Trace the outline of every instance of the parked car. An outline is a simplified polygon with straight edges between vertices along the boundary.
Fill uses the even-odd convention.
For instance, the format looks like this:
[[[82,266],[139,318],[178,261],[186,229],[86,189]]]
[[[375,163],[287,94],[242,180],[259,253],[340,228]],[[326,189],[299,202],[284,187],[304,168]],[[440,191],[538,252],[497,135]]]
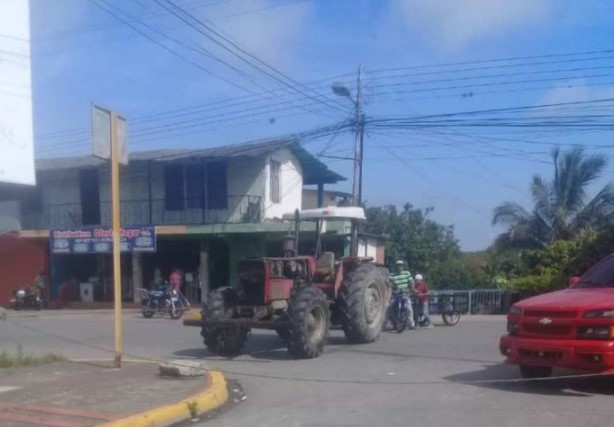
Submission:
[[[598,263],[582,276],[572,278],[567,289],[536,296],[516,303],[511,308],[508,315],[507,334],[500,338],[500,351],[506,358],[507,363],[519,365],[522,376],[527,378],[546,377],[550,376],[554,368],[565,368],[588,372],[599,372],[614,371],[614,255],[610,255]]]

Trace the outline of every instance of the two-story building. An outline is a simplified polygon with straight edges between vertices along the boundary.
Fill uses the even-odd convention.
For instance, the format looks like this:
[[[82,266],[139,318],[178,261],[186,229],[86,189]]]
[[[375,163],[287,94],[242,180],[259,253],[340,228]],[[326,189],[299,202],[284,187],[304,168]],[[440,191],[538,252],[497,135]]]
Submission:
[[[192,300],[199,300],[205,290],[234,283],[236,261],[247,256],[261,256],[276,251],[281,236],[289,232],[290,225],[281,221],[282,214],[302,207],[304,185],[315,186],[320,207],[324,205],[324,186],[345,179],[308,152],[295,140],[280,140],[203,149],[170,149],[131,153],[129,165],[121,168],[121,227],[153,230],[156,246],[144,252],[128,248],[122,254],[122,289],[124,300],[138,300],[138,290],[168,276],[174,267],[186,273],[186,292]],[[87,246],[74,239],[69,249],[64,236],[80,236],[92,230],[108,230],[111,224],[110,172],[108,163],[91,156],[37,159],[37,186],[32,188],[0,186],[0,229],[15,232],[0,242],[0,303],[6,303],[12,289],[32,281],[39,271],[47,271],[50,284],[48,298],[55,300],[63,287],[70,286],[78,295],[83,283],[92,283],[94,301],[112,300],[112,263],[108,245]]]

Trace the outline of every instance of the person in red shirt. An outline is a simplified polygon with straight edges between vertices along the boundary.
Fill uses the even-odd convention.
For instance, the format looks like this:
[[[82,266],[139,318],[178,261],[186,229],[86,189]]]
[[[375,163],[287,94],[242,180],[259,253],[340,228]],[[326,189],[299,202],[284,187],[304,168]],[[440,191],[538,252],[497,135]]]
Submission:
[[[180,273],[179,269],[174,269],[170,276],[170,285],[172,290],[179,294],[181,293],[182,279],[181,273]]]
[[[182,293],[183,277],[182,273],[179,269],[175,268],[171,274],[169,282],[170,282],[171,289],[175,295],[175,296],[180,304],[185,307],[189,307],[190,303]]]
[[[415,277],[415,291],[422,310],[421,311],[421,316],[427,325],[427,329],[432,327],[429,316],[429,306],[430,290],[422,275],[418,273]]]

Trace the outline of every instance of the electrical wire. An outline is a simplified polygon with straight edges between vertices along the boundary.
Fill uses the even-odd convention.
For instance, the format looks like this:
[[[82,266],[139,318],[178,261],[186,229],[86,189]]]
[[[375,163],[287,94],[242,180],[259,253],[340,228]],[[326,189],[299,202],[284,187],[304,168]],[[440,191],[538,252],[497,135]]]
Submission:
[[[276,68],[270,65],[229,38],[224,36],[202,21],[190,14],[170,0],[153,0],[158,4],[167,10],[179,19],[211,41],[243,62],[266,75],[274,81],[288,88],[314,100],[318,100],[325,106],[344,112],[346,111],[342,104],[335,101],[331,103],[330,99],[316,92],[312,94],[300,87],[300,83],[294,80]]]
[[[211,76],[219,79],[233,86],[245,91],[250,91],[250,90],[226,78],[215,73],[198,63],[182,55],[140,29],[121,16],[110,7],[106,7],[110,4],[104,0],[88,0],[98,7],[106,12],[110,15],[153,43],[157,45],[174,56],[179,58]]]

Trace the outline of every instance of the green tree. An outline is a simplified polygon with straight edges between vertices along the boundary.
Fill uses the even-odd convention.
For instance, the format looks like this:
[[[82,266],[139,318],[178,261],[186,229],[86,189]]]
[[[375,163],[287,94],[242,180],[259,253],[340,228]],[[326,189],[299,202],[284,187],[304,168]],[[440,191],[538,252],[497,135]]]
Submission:
[[[552,152],[554,175],[550,181],[538,175],[534,175],[531,186],[531,195],[534,207],[530,212],[517,203],[508,201],[495,208],[492,223],[508,225],[508,231],[497,238],[496,246],[506,248],[514,247],[523,248],[545,248],[557,240],[565,240],[581,236],[611,218],[614,210],[614,186],[609,182],[593,197],[589,199],[586,192],[587,187],[601,176],[607,165],[607,157],[600,155],[586,155],[582,148],[576,148],[563,153],[556,147]]]
[[[471,287],[483,286],[484,276],[477,268],[472,268],[469,262],[465,262],[452,226],[443,225],[428,217],[433,208],[423,210],[414,208],[409,204],[405,204],[400,211],[394,206],[370,207],[366,208],[367,222],[365,231],[369,233],[384,235],[388,238],[386,249],[386,263],[391,267],[398,258],[406,261],[413,274],[420,273],[425,275],[427,280],[430,284],[440,288],[447,287]]]

